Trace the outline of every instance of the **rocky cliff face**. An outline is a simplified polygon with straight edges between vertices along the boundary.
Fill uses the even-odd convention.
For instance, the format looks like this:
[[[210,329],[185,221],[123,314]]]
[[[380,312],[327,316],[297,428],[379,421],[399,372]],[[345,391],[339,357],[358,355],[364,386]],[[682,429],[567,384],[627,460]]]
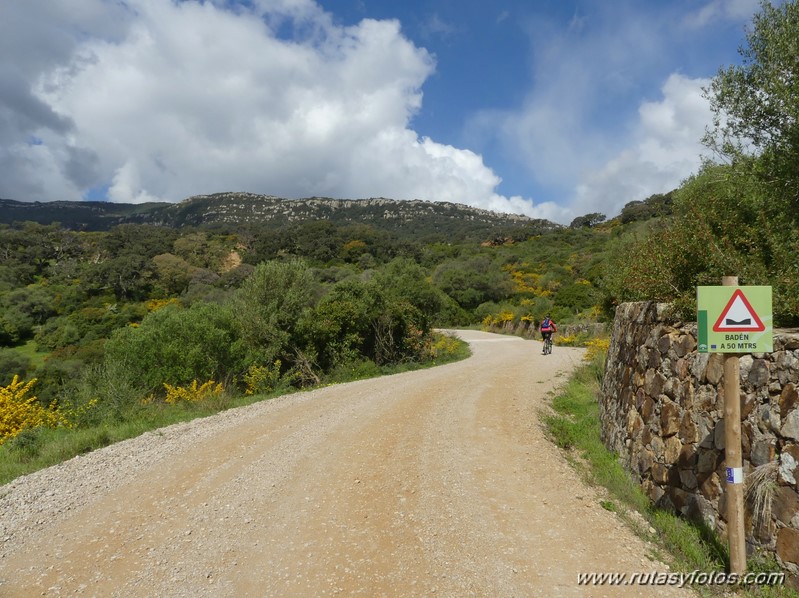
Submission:
[[[696,352],[696,323],[684,323],[671,316],[668,304],[626,303],[617,308],[600,403],[600,410],[605,444],[619,455],[653,502],[704,522],[724,536],[726,532],[724,496],[726,473],[724,458],[723,355]],[[799,573],[799,331],[779,330],[774,333],[774,352],[767,354],[740,354],[742,450],[747,488],[755,490],[754,483],[767,484],[759,489],[769,500],[770,511],[755,507],[754,500],[746,500],[747,548],[771,550],[797,583]]]
[[[220,193],[218,194],[192,197],[163,210],[163,214],[193,216],[201,222],[226,222],[276,220],[291,222],[311,219],[342,218],[347,211],[358,215],[358,220],[364,221],[384,219],[396,219],[406,221],[434,215],[486,222],[527,223],[535,221],[525,216],[510,214],[502,214],[458,204],[417,200],[401,201],[382,198],[360,199],[333,199],[329,198],[283,199],[273,196],[244,193]]]
[[[311,220],[328,220],[337,224],[371,224],[379,228],[393,230],[420,230],[433,233],[454,230],[473,232],[481,240],[494,234],[523,229],[535,234],[563,228],[553,222],[512,214],[497,213],[460,204],[414,200],[407,201],[378,198],[353,200],[324,198],[286,199],[274,196],[239,192],[231,192],[190,197],[178,203],[118,204],[103,202],[67,202],[31,203],[0,199],[0,223],[9,224],[15,221],[31,221],[46,224],[59,221],[65,228],[84,230],[106,230],[118,224],[131,223],[176,227],[214,225],[219,226],[258,223],[276,228],[292,223]]]

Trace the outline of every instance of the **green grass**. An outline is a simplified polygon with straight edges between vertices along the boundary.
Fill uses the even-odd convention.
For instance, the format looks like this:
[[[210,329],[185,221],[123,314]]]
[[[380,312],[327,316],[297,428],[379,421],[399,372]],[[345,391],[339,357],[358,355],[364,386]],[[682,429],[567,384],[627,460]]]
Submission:
[[[40,369],[44,364],[45,358],[50,354],[47,352],[41,352],[37,350],[37,345],[35,341],[31,340],[22,345],[15,347],[14,350],[30,359],[35,368]]]
[[[28,429],[0,446],[0,485],[7,483],[20,476],[60,463],[78,455],[87,453],[120,441],[138,436],[148,431],[206,416],[227,409],[270,398],[266,395],[246,397],[229,397],[225,401],[205,404],[153,405],[146,408],[131,409],[122,415],[75,429],[59,428],[55,429],[45,428]]]
[[[281,388],[270,394],[247,395],[231,395],[224,392],[221,396],[194,403],[137,405],[118,411],[111,410],[99,421],[73,429],[58,429],[40,428],[25,430],[14,438],[0,445],[0,485],[5,484],[19,477],[62,462],[71,458],[156,429],[210,415],[232,408],[239,407],[276,397],[297,389]],[[471,354],[467,342],[452,338],[445,341],[446,350],[440,351],[434,360],[422,363],[405,363],[390,367],[379,367],[367,363],[345,368],[323,381],[324,385],[339,383],[430,367],[464,359]]]
[[[552,401],[552,412],[544,416],[543,420],[551,439],[564,450],[567,457],[589,482],[607,490],[609,497],[599,502],[602,508],[615,512],[637,532],[658,548],[658,554],[653,555],[669,563],[673,571],[689,573],[696,570],[704,572],[726,571],[729,563],[728,547],[707,527],[695,524],[666,511],[654,507],[628,472],[624,470],[616,456],[607,449],[602,442],[597,398],[603,370],[602,361],[605,356],[598,356],[595,360],[582,366]],[[799,593],[783,586],[763,586],[743,589],[736,595],[775,598],[798,598]],[[760,572],[780,572],[779,568],[773,558],[760,557],[748,560],[747,571]],[[704,586],[693,586],[703,594],[720,594],[722,590]],[[645,526],[640,524],[642,516]]]

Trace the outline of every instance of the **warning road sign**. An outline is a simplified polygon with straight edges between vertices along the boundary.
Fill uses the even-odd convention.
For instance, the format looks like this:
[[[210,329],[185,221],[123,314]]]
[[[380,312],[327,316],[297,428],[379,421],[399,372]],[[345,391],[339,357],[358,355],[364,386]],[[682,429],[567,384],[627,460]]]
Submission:
[[[703,353],[711,352],[730,353],[759,353],[773,351],[772,330],[772,299],[771,286],[738,287],[734,286],[697,287],[698,352]]]
[[[765,331],[765,326],[760,318],[752,307],[750,303],[741,289],[737,288],[724,309],[713,327],[713,331],[718,332],[732,332]]]

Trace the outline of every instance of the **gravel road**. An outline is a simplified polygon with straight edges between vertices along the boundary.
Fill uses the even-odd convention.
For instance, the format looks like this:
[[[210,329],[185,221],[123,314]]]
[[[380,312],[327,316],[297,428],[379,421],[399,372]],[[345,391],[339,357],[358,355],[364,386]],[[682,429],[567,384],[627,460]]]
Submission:
[[[460,331],[474,351],[470,359],[440,367],[298,393],[167,428],[84,455],[0,487],[0,596],[196,597],[281,596],[420,596],[475,597],[692,595],[672,587],[578,587],[577,573],[666,571],[665,566],[647,558],[652,548],[631,533],[615,514],[600,507],[600,494],[586,486],[544,434],[538,419],[552,392],[581,360],[582,349],[556,347],[552,355],[542,357],[540,342],[473,331]]]

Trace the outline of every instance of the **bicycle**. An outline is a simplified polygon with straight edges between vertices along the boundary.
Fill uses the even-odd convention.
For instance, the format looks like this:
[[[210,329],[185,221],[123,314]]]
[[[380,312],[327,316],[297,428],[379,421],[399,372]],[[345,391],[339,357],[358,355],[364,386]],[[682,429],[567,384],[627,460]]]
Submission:
[[[552,350],[552,344],[553,344],[551,335],[544,339],[543,350],[543,354],[546,355],[551,354]]]

